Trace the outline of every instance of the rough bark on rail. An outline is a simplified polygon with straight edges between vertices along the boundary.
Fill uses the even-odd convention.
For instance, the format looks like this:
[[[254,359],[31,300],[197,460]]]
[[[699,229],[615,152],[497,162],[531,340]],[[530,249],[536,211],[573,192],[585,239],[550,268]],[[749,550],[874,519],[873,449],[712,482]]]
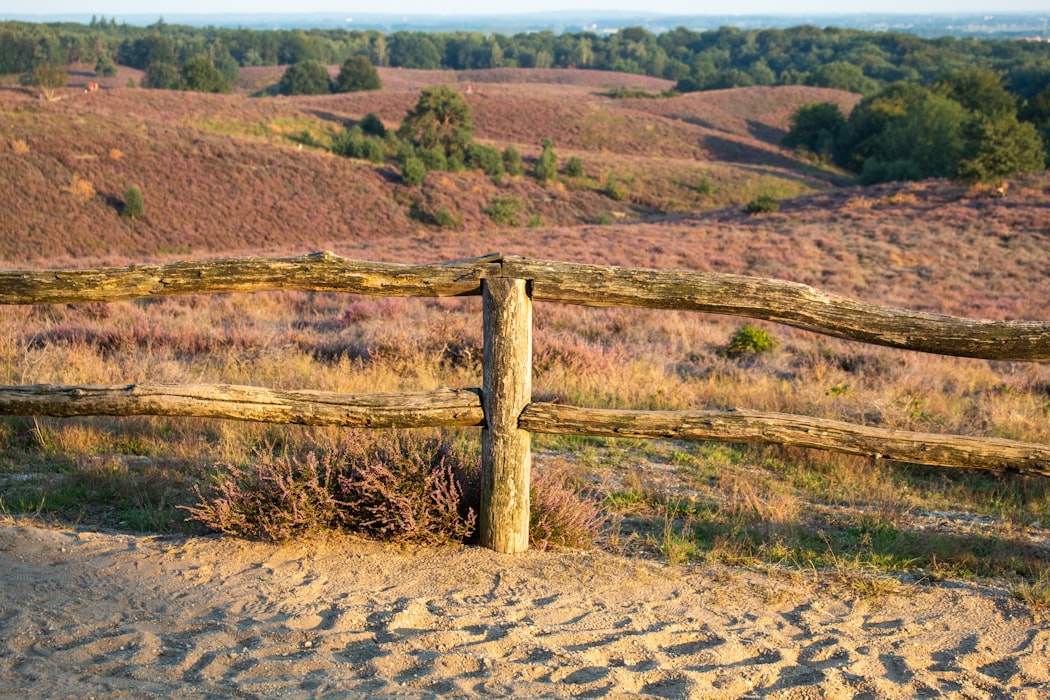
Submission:
[[[1050,322],[979,320],[903,310],[849,299],[794,282],[720,273],[659,270],[565,263],[504,256],[503,275],[530,279],[533,300],[601,307],[634,307],[691,310],[763,319],[850,340],[945,355],[1003,360],[1050,362]]]
[[[290,290],[329,291],[389,296],[455,296],[480,295],[480,279],[499,273],[498,255],[439,264],[421,265],[353,261],[325,252],[296,257],[276,258],[247,257],[111,268],[27,271],[0,271],[0,304],[28,304],[102,302],[185,294]]]
[[[307,390],[281,391],[238,385],[173,385],[143,383],[123,385],[82,385],[76,386],[42,385],[0,386],[0,415],[43,415],[64,417],[98,415],[122,416],[143,415],[191,416],[275,423],[372,428],[406,428],[452,426],[481,426],[484,422],[479,389],[447,389],[423,392],[351,394]]]
[[[530,403],[520,417],[520,427],[533,432],[618,437],[717,441],[721,442],[782,444],[933,466],[975,468],[1050,476],[1050,446],[1002,439],[912,432],[856,425],[833,420],[747,410],[670,411],[637,411],[584,408],[546,403]]]

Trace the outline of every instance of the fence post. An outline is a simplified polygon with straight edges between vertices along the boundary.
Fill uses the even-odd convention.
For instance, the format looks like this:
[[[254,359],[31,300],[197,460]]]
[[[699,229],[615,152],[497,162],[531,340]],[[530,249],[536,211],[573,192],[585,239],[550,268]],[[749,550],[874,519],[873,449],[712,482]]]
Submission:
[[[531,464],[531,433],[518,427],[519,417],[531,399],[532,341],[532,304],[525,279],[490,278],[482,281],[484,338],[482,402],[486,423],[482,431],[482,464],[479,533],[481,544],[500,553],[524,552],[528,547],[529,531],[529,488]]]

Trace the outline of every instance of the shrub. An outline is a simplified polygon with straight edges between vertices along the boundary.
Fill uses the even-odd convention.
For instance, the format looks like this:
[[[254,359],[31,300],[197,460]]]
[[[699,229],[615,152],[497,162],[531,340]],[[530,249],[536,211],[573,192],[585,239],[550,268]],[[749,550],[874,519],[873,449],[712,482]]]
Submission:
[[[496,223],[503,225],[517,226],[519,224],[518,215],[524,210],[524,205],[521,200],[515,197],[497,197],[493,199],[488,207],[483,208],[483,212],[491,218]]]
[[[468,162],[472,167],[479,168],[487,175],[491,177],[498,184],[504,173],[504,167],[502,157],[499,151],[495,148],[475,143],[472,143],[468,150]]]
[[[427,168],[423,161],[416,157],[412,156],[405,159],[402,169],[402,180],[406,185],[413,186],[420,185],[425,178],[427,172]]]
[[[520,176],[524,174],[520,153],[514,145],[508,145],[503,152],[502,156],[504,167],[506,172],[513,176]]]
[[[478,467],[460,456],[451,444],[435,436],[421,437],[402,431],[392,434],[367,434],[354,431],[337,447],[320,454],[311,451],[301,458],[260,454],[252,467],[223,464],[204,488],[195,487],[198,505],[184,508],[196,520],[215,530],[246,537],[283,541],[300,534],[336,526],[392,540],[434,543],[464,540],[472,535],[476,518]]]
[[[462,225],[462,220],[451,212],[447,207],[443,206],[436,213],[434,218],[436,224],[443,228],[457,228]]]
[[[144,197],[139,187],[135,186],[129,186],[124,193],[124,202],[122,211],[122,215],[133,219],[142,217],[144,214]]]
[[[619,181],[614,175],[610,174],[605,177],[605,183],[603,187],[603,193],[607,196],[615,201],[623,201],[627,199],[629,195],[629,190],[627,186]]]
[[[383,86],[377,70],[366,56],[353,56],[345,61],[333,85],[333,91],[341,93],[346,92],[378,90]]]
[[[451,170],[446,152],[440,145],[435,144],[431,146],[417,148],[417,155],[422,161],[428,170],[439,171]]]
[[[584,176],[584,167],[581,159],[576,156],[571,156],[566,165],[565,173],[568,177],[575,178],[580,178]]]
[[[759,196],[748,203],[745,208],[746,212],[750,215],[754,215],[762,213],[773,213],[779,211],[779,203],[776,198],[769,194],[765,194]]]
[[[707,195],[713,193],[714,189],[714,185],[709,176],[706,173],[702,175],[700,180],[694,188],[696,192],[702,195]]]
[[[579,549],[589,549],[600,537],[604,525],[609,519],[609,514],[602,509],[599,501],[584,494],[574,488],[566,474],[557,470],[534,472],[530,490],[530,545],[539,549],[545,549],[552,546]]]
[[[451,444],[434,437],[420,438],[407,431],[399,431],[392,437],[347,440],[338,455],[345,466],[338,478],[340,494],[346,511],[346,521],[351,528],[390,540],[437,543],[466,540],[473,533],[476,520],[475,508],[464,502],[464,482],[476,483],[477,466],[462,459]]]
[[[733,334],[726,349],[726,354],[731,357],[751,356],[774,350],[778,345],[776,339],[767,332],[750,325],[744,325]]]
[[[108,54],[101,54],[97,61],[94,70],[97,77],[113,77],[117,75],[118,69],[116,65]]]
[[[190,513],[190,519],[202,522],[209,528],[237,536],[282,541],[301,533],[334,526],[342,521],[340,505],[335,496],[337,462],[330,456],[319,458],[312,452],[303,459],[257,455],[257,461],[249,468],[230,464],[220,465],[221,469],[204,488],[193,487],[199,503],[194,507],[181,506]]]
[[[326,67],[317,60],[305,60],[292,64],[287,68],[278,85],[278,93],[285,95],[305,95],[328,94],[331,90],[331,81]]]
[[[349,129],[345,129],[333,139],[332,152],[338,155],[350,158],[366,159],[375,163],[380,163],[385,160],[386,152],[383,140],[376,136],[366,136],[359,124]]]
[[[358,125],[365,134],[372,135],[382,138],[386,138],[387,130],[381,119],[375,114],[370,112],[363,117]]]
[[[180,86],[186,90],[209,93],[227,93],[232,92],[232,85],[221,72],[206,55],[201,54],[188,59],[181,69],[182,81]]]
[[[463,155],[470,144],[474,128],[472,123],[470,106],[458,92],[446,86],[432,86],[424,89],[415,107],[408,112],[398,131],[400,137],[415,144],[418,149],[440,149],[448,159],[458,156],[462,164]]]
[[[553,179],[557,176],[557,156],[553,147],[553,143],[549,140],[545,140],[543,144],[541,155],[538,159],[534,168],[534,177],[541,182],[546,182]]]

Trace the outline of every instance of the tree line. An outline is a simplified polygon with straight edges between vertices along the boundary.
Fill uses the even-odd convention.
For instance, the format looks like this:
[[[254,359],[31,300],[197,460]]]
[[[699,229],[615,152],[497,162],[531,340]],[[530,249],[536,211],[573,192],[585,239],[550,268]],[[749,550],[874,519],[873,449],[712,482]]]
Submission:
[[[948,73],[929,87],[898,81],[861,100],[847,117],[832,103],[813,103],[796,110],[783,144],[858,173],[863,184],[945,177],[969,184],[981,183],[1000,188],[1005,178],[1035,172],[1047,166],[1046,144],[1050,142],[1050,90],[1043,89],[1032,102],[1023,101],[1005,89],[1000,75],[987,69],[970,68]]]
[[[441,33],[401,31],[385,34],[376,30],[261,30],[173,25],[160,21],[146,27],[132,26],[101,17],[87,24],[0,22],[0,73],[27,73],[41,63],[108,62],[147,70],[155,64],[170,67],[169,76],[177,74],[189,59],[203,55],[228,79],[240,66],[283,65],[312,60],[327,65],[341,64],[355,56],[365,56],[375,66],[458,70],[506,67],[602,69],[654,76],[675,81],[678,92],[758,85],[800,84],[836,88],[869,95],[896,81],[930,85],[947,72],[979,67],[1001,73],[1008,91],[1031,101],[1050,81],[1050,43],[999,39],[946,38],[926,39],[899,32],[871,32],[846,28],[803,26],[786,29],[744,30],[728,27],[701,32],[681,27],[658,35],[640,27],[628,27],[613,34],[534,32],[509,35],[462,31]]]

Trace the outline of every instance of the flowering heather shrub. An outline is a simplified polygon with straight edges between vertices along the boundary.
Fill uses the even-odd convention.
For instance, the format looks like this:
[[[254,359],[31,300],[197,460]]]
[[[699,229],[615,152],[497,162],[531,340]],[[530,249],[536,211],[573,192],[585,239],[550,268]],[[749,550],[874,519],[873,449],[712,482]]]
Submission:
[[[464,540],[473,534],[476,518],[474,507],[463,508],[464,492],[461,482],[478,469],[460,456],[451,444],[436,437],[420,438],[405,430],[391,434],[381,434],[373,438],[357,434],[346,440],[339,450],[339,460],[342,466],[338,481],[347,527],[395,541],[414,541],[432,544]]]
[[[284,541],[302,533],[336,525],[342,520],[341,504],[334,499],[336,459],[331,455],[319,457],[311,452],[301,460],[293,457],[272,457],[260,454],[258,461],[248,468],[231,464],[221,465],[223,469],[203,491],[198,485],[193,488],[199,502],[196,507],[182,507],[190,513],[190,519],[199,521],[213,529],[239,536]]]
[[[371,433],[352,431],[340,445],[324,453],[309,452],[302,458],[261,454],[251,467],[224,464],[208,485],[193,487],[199,504],[181,507],[209,528],[238,536],[281,541],[324,528],[340,527],[392,541],[434,544],[465,541],[474,534],[480,497],[480,465],[436,434],[420,436],[414,431]],[[608,516],[594,499],[579,493],[561,470],[538,472],[530,490],[531,508],[530,543],[541,550],[550,547],[588,548],[596,541]]]
[[[599,501],[584,494],[574,487],[565,473],[556,469],[534,473],[530,489],[530,545],[539,549],[546,549],[551,546],[578,549],[588,549],[598,540],[605,524],[609,519],[609,513],[603,510]]]
[[[475,508],[465,503],[463,483],[468,484],[476,504],[477,467],[461,457],[450,444],[435,437],[420,438],[409,433],[374,434],[351,432],[342,444],[320,455],[311,451],[302,458],[258,455],[258,461],[249,468],[226,463],[210,485],[193,489],[200,502],[195,507],[184,507],[192,517],[213,529],[240,536],[283,541],[305,532],[332,527],[341,527],[395,541],[435,543],[466,540],[473,532],[476,519]]]

